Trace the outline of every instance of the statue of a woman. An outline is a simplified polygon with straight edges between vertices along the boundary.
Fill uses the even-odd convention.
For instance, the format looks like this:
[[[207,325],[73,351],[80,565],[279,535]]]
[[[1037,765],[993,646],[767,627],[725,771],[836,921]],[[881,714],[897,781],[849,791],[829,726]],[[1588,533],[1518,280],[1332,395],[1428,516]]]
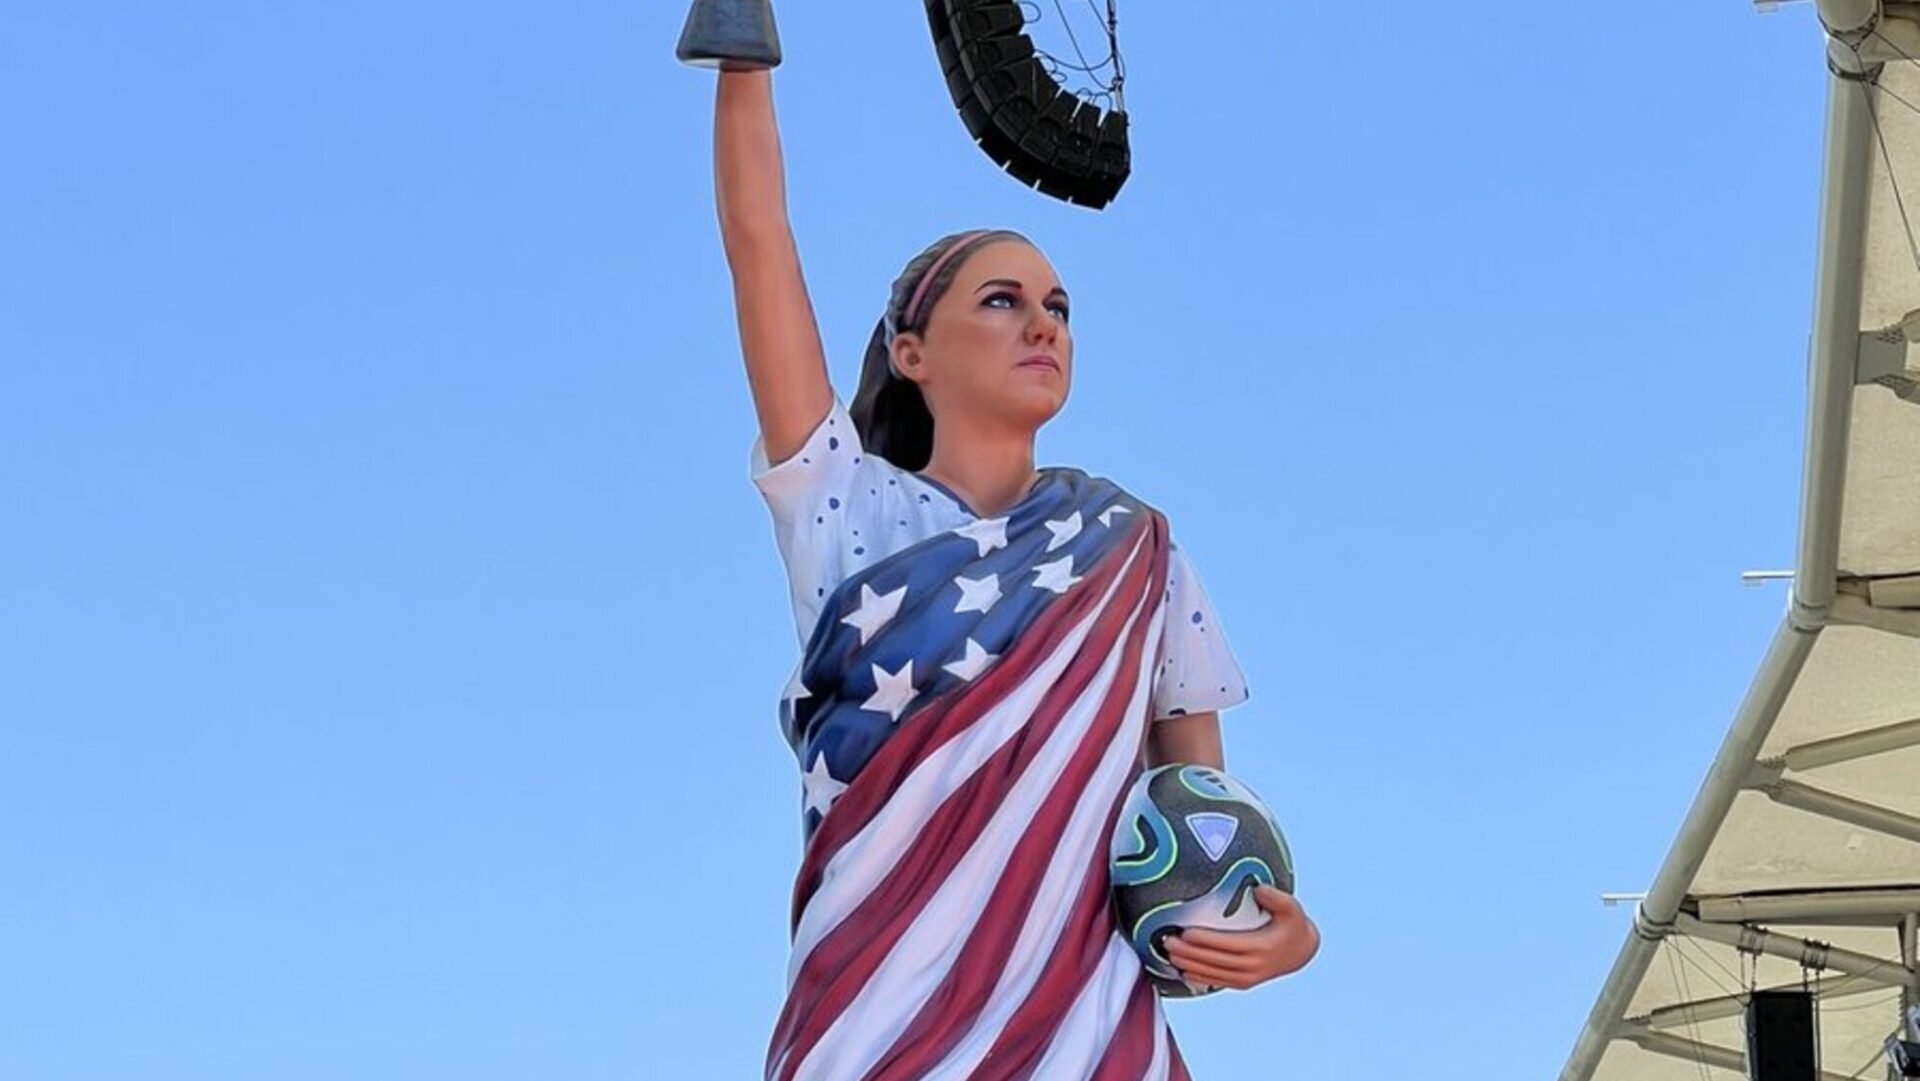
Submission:
[[[766,1058],[768,1081],[1035,1078],[1186,1078],[1159,999],[1111,914],[1106,845],[1120,800],[1144,767],[1173,760],[1224,766],[1217,712],[1248,697],[1244,679],[1191,564],[1173,543],[1166,517],[1109,480],[1069,467],[1035,467],[1034,433],[1066,404],[1075,364],[1068,294],[1045,256],[1017,232],[980,229],[945,237],[911,261],[896,282],[869,345],[851,409],[833,391],[788,223],[769,71],[719,73],[715,135],[718,206],[760,436],[751,449],[751,478],[767,501],[788,575],[801,659],[780,701],[780,723],[800,769],[804,853],[792,900],[788,991]],[[1241,989],[1301,968],[1318,948],[1318,931],[1290,895],[1264,886],[1256,899],[1274,918],[1257,932],[1185,931],[1168,949],[1192,982]]]

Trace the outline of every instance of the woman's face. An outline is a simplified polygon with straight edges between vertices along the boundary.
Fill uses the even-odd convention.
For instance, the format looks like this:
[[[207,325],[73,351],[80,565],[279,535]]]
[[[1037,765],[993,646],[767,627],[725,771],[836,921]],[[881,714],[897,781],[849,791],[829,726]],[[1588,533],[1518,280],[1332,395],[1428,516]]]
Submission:
[[[1034,247],[1016,239],[994,241],[968,255],[952,282],[930,311],[924,334],[902,333],[892,345],[896,370],[919,385],[938,424],[940,417],[964,414],[1032,430],[1056,414],[1067,400],[1072,374],[1073,345],[1068,323],[1068,300],[1050,264]],[[1024,362],[1035,357],[1052,358],[1058,369]]]

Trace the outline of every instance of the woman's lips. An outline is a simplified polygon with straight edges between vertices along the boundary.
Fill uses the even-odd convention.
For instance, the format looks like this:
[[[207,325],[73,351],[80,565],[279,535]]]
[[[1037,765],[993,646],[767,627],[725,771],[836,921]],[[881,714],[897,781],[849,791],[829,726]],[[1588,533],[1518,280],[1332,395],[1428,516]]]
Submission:
[[[1041,367],[1048,368],[1058,373],[1060,369],[1058,362],[1049,357],[1035,356],[1024,360],[1017,366],[1022,367]]]

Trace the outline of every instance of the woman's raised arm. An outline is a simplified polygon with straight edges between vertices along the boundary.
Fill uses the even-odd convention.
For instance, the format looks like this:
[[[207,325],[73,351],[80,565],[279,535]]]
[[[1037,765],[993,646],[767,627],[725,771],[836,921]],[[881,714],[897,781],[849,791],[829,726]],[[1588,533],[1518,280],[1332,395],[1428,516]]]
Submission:
[[[715,182],[721,232],[732,276],[741,343],[768,461],[777,465],[798,451],[831,408],[832,392],[819,331],[807,292],[786,210],[782,158],[772,99],[771,71],[719,72],[715,122]]]

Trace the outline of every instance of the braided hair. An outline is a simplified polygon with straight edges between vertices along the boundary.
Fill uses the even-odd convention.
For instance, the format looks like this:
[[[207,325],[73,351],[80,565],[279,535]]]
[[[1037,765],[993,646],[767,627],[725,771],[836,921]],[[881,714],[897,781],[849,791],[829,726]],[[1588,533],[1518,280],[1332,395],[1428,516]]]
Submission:
[[[992,229],[948,234],[914,257],[894,282],[888,304],[867,345],[857,391],[848,409],[864,448],[904,470],[919,471],[931,461],[934,421],[919,385],[897,373],[892,365],[891,344],[898,332],[924,334],[931,311],[971,254],[989,243],[1011,239],[1030,243],[1025,236],[1012,230]]]

